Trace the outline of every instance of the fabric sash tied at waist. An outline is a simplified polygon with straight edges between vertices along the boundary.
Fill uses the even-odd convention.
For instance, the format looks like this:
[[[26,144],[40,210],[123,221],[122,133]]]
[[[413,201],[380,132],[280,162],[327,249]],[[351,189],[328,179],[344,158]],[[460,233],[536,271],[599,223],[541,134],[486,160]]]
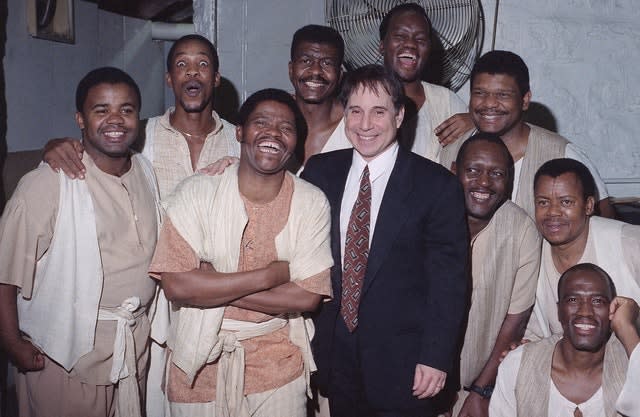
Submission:
[[[223,319],[218,343],[212,354],[219,356],[216,386],[216,416],[227,417],[250,417],[248,405],[244,397],[244,378],[245,356],[244,349],[240,341],[268,334],[283,328],[289,320],[277,317],[265,322],[257,323],[227,319]]]
[[[110,381],[114,384],[119,383],[116,415],[122,417],[141,417],[140,401],[137,380],[137,371],[134,338],[132,329],[135,325],[138,317],[144,314],[144,309],[140,308],[141,300],[135,295],[123,301],[121,305],[113,309],[100,308],[98,312],[98,320],[109,321],[116,321],[116,331],[113,349],[112,367],[110,374]]]

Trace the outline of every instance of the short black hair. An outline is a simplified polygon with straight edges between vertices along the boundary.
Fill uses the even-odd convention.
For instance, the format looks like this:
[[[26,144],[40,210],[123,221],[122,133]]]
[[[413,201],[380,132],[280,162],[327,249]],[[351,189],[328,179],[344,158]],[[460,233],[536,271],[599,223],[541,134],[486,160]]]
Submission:
[[[460,147],[455,161],[458,169],[460,169],[465,154],[470,144],[482,141],[494,144],[498,146],[504,154],[507,160],[507,173],[509,184],[509,193],[513,189],[514,173],[514,160],[503,140],[497,134],[482,132],[478,132],[467,139]]]
[[[267,101],[275,101],[284,104],[294,113],[297,142],[305,142],[308,131],[306,121],[296,102],[290,94],[281,89],[269,88],[260,90],[248,97],[239,109],[237,118],[239,126],[244,126],[250,115],[260,103]]]
[[[556,178],[567,173],[574,173],[582,187],[583,195],[585,200],[589,197],[593,197],[597,202],[598,200],[597,190],[593,176],[587,167],[582,163],[576,160],[568,158],[559,158],[547,161],[539,168],[534,177],[534,191],[535,189],[540,177],[545,176]]]
[[[382,87],[385,92],[391,96],[396,113],[403,107],[405,100],[404,90],[401,82],[391,71],[380,65],[376,64],[368,64],[346,74],[339,96],[341,103],[346,107],[349,97],[360,88],[368,89],[376,94],[380,93],[378,88]]]
[[[561,300],[561,289],[565,281],[566,281],[566,277],[575,272],[584,271],[591,271],[596,273],[607,281],[608,287],[611,293],[611,299],[615,298],[617,294],[615,285],[610,276],[606,271],[599,266],[592,263],[581,263],[573,266],[566,270],[560,277],[558,283],[557,290],[558,300]]]
[[[476,75],[484,73],[493,75],[500,74],[507,74],[515,79],[521,94],[523,96],[530,91],[530,84],[529,71],[527,66],[520,56],[510,51],[498,50],[494,50],[486,53],[477,60],[472,69],[470,77],[470,86],[472,89]]]
[[[333,28],[326,26],[311,24],[312,25],[307,25],[299,29],[294,33],[290,51],[290,55],[292,62],[295,58],[294,55],[297,47],[300,43],[305,42],[331,45],[338,51],[339,62],[339,66],[341,66],[344,58],[344,51],[345,47],[343,38],[338,31]]]
[[[138,102],[138,112],[140,109],[142,104],[140,91],[138,86],[131,76],[122,70],[114,67],[100,67],[89,72],[79,82],[76,89],[76,109],[79,113],[83,111],[83,107],[90,89],[95,86],[103,83],[110,84],[117,84],[122,83],[131,87],[135,92]]]
[[[432,27],[430,19],[423,7],[416,3],[405,3],[398,5],[389,10],[383,18],[379,26],[379,31],[380,41],[384,40],[386,36],[393,15],[398,14],[404,12],[412,12],[417,14],[423,17],[428,25],[429,33],[431,33]]]
[[[211,56],[214,73],[219,71],[219,60],[216,48],[210,40],[203,36],[198,34],[189,34],[180,38],[173,43],[167,55],[167,59],[166,64],[168,73],[170,71],[173,63],[175,52],[178,46],[183,43],[190,41],[198,41],[206,45],[209,50]]]

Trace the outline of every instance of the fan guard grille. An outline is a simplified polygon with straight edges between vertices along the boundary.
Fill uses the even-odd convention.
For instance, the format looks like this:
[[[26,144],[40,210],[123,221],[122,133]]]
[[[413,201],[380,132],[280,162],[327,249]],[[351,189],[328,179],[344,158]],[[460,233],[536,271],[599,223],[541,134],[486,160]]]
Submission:
[[[469,76],[472,67],[481,52],[484,35],[484,18],[480,0],[423,0],[415,2],[423,6],[431,20],[434,36],[428,67],[423,79],[442,85],[456,91],[465,83]],[[326,0],[326,13],[328,24],[340,32],[345,42],[345,68],[351,70],[366,64],[383,62],[378,50],[379,40],[378,28],[383,16],[392,8],[408,1],[396,0]]]

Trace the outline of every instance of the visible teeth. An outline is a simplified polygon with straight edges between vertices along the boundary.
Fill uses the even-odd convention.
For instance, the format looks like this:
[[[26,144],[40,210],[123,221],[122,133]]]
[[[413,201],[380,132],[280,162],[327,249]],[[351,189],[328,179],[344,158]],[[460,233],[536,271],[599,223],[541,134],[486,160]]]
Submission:
[[[304,84],[312,88],[319,88],[324,86],[324,83],[309,81],[308,81]]]
[[[258,147],[263,151],[269,153],[278,153],[281,149],[281,147],[279,143],[270,141],[265,141],[267,142],[262,142]]]
[[[577,323],[573,325],[580,329],[584,330],[588,330],[595,329],[595,326],[593,325]]]
[[[403,54],[399,56],[399,57],[403,59],[410,59],[414,61],[418,58],[417,57],[413,55]]]
[[[105,135],[109,137],[116,138],[118,138],[124,135],[124,132],[105,132]]]
[[[490,194],[488,193],[474,192],[470,192],[470,195],[474,198],[478,200],[487,200],[490,198]]]

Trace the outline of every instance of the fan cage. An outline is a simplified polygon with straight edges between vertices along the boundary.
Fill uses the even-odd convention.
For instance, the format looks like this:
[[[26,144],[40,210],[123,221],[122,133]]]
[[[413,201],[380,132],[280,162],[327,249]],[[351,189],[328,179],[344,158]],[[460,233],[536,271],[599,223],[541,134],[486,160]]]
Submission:
[[[433,32],[433,42],[428,64],[423,79],[458,91],[467,80],[474,64],[481,52],[484,38],[484,16],[480,0],[424,0],[415,2],[423,6],[431,20]],[[379,25],[384,15],[395,6],[409,1],[395,0],[327,0],[326,5],[327,23],[343,36],[345,43],[345,66],[348,71],[367,64],[383,62],[379,50]]]

